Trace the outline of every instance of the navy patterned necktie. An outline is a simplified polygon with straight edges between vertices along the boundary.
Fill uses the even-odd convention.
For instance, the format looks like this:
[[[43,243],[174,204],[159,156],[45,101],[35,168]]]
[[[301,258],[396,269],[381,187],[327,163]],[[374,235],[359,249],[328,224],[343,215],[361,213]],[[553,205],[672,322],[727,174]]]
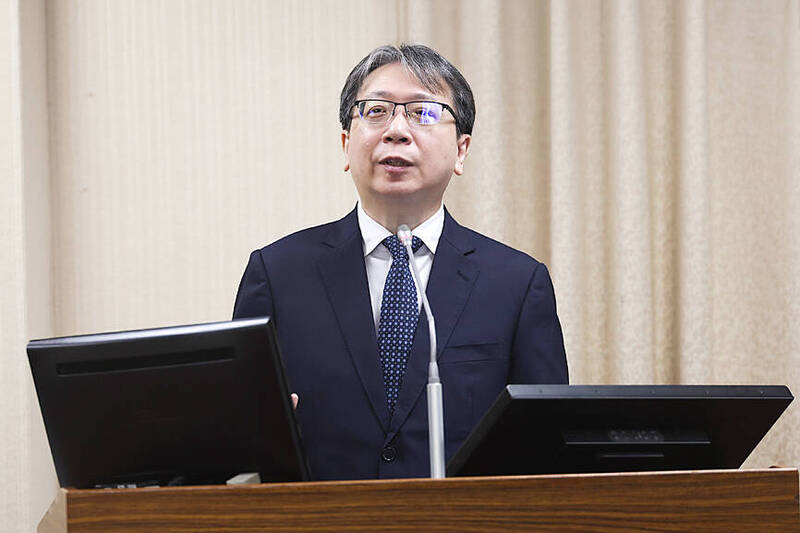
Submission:
[[[378,330],[378,343],[389,410],[393,413],[398,397],[399,391],[406,368],[419,314],[416,290],[408,263],[408,253],[395,234],[383,240],[383,244],[391,253],[393,260],[384,286]],[[412,240],[412,249],[415,253],[423,243],[415,235]]]

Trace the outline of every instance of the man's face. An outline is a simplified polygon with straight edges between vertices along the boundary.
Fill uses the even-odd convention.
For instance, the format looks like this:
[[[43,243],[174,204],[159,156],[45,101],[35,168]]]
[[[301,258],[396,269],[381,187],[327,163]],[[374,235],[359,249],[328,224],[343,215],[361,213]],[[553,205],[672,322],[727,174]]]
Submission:
[[[341,133],[345,160],[345,170],[350,170],[358,192],[368,213],[393,206],[415,204],[425,211],[437,210],[453,172],[458,175],[463,174],[463,164],[469,149],[470,135],[456,136],[455,120],[449,111],[444,111],[440,123],[429,125],[420,125],[409,122],[402,106],[397,106],[394,114],[385,125],[376,126],[361,120],[356,109],[351,110],[354,117],[349,131]],[[414,75],[399,63],[383,65],[366,77],[356,99],[376,98],[399,102],[425,100],[442,102],[454,106],[449,94],[434,94],[421,85]]]

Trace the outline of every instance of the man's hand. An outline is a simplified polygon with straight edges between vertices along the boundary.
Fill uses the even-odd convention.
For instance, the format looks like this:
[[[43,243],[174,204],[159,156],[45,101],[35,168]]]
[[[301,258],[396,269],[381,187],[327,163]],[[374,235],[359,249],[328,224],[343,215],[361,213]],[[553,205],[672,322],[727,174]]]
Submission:
[[[291,398],[293,406],[293,407],[296,411],[297,406],[299,402],[299,398],[298,394],[294,393],[291,393]]]

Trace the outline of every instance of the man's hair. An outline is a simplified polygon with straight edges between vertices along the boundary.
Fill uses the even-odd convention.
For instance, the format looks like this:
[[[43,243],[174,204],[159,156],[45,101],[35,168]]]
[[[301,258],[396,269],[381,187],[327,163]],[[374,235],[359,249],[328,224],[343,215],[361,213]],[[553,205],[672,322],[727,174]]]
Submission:
[[[376,48],[360,61],[348,75],[341,93],[340,102],[340,120],[343,130],[349,131],[352,119],[352,110],[358,93],[366,77],[375,70],[387,64],[399,63],[408,69],[428,91],[441,94],[445,92],[442,81],[449,87],[455,112],[457,134],[471,134],[475,117],[475,107],[473,95],[470,87],[463,75],[446,59],[434,50],[424,45],[403,44],[399,47],[387,45]]]

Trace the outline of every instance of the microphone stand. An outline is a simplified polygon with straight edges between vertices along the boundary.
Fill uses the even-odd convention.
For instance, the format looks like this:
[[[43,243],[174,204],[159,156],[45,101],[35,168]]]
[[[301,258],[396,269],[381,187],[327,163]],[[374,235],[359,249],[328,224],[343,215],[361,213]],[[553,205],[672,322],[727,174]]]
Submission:
[[[445,478],[444,428],[442,390],[436,358],[437,346],[435,322],[427,297],[420,284],[412,247],[412,233],[407,225],[403,224],[398,227],[398,238],[406,249],[409,259],[409,264],[413,280],[419,297],[426,312],[430,343],[430,359],[428,367],[428,378],[427,391],[428,413],[429,446],[431,478]]]

